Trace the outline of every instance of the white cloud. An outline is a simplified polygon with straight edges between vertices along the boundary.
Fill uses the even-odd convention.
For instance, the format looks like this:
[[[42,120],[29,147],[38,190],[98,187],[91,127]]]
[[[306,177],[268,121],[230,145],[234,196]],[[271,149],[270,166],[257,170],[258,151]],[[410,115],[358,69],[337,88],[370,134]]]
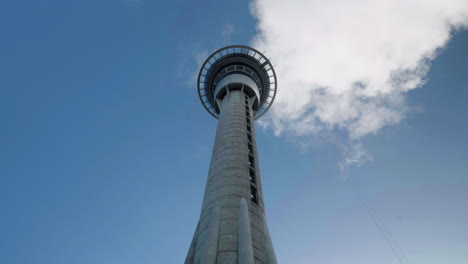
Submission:
[[[423,85],[431,63],[439,50],[445,46],[454,31],[468,25],[468,0],[352,0],[293,0],[289,1],[277,0],[253,0],[251,7],[252,12],[259,20],[257,25],[259,32],[252,43],[256,48],[267,51],[267,56],[271,58],[277,72],[279,89],[276,99],[268,116],[264,118],[263,124],[273,128],[276,134],[299,136],[310,135],[320,132],[338,129],[346,132],[352,142],[358,140],[363,136],[376,133],[385,126],[398,124],[408,112],[405,102],[405,93]]]

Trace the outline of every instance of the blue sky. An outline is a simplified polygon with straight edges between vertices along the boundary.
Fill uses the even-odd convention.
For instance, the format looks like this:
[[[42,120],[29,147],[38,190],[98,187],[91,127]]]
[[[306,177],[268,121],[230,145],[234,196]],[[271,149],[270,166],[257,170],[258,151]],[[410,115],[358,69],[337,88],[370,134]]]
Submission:
[[[258,20],[249,12],[249,1],[113,1],[8,1],[0,4],[0,71],[0,210],[0,262],[28,264],[96,263],[183,263],[198,219],[216,126],[216,122],[199,103],[194,79],[200,59],[216,49],[229,44],[249,44],[257,33]],[[279,263],[305,263],[392,264],[400,263],[364,206],[363,201],[376,217],[405,264],[465,263],[468,258],[468,147],[468,32],[460,30],[433,61],[424,86],[406,92],[405,104],[411,111],[397,124],[387,125],[358,139],[372,158],[359,166],[350,166],[341,171],[339,164],[343,154],[339,142],[347,142],[346,132],[333,129],[335,141],[316,142],[322,137],[311,137],[307,149],[288,133],[276,137],[274,129],[257,127],[257,137],[269,226]]]

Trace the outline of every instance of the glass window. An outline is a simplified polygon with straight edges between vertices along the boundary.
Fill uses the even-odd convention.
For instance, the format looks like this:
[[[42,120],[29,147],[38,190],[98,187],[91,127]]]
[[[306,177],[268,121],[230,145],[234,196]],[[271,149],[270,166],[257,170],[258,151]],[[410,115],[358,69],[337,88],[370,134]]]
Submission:
[[[249,168],[250,176],[250,180],[252,183],[256,183],[256,176],[255,172],[253,168]]]
[[[258,202],[257,191],[257,190],[252,184],[251,187],[251,200],[256,203]]]
[[[255,166],[254,163],[254,159],[253,155],[249,154],[249,165],[253,167]]]

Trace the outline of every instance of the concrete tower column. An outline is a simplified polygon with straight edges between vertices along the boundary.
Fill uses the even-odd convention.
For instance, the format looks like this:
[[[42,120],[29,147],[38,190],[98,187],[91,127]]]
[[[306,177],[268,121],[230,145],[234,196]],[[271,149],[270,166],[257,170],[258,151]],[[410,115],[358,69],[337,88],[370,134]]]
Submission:
[[[199,263],[208,264],[201,261],[206,253],[205,248],[215,241],[208,234],[211,222],[219,222],[219,235],[217,239],[217,257],[216,263],[226,264],[230,263],[237,264],[239,259],[238,250],[245,247],[239,245],[249,245],[252,253],[252,260],[244,263],[266,263],[265,253],[264,206],[257,152],[251,106],[251,99],[238,89],[227,93],[222,101],[219,119],[205,193],[200,219],[192,247],[194,252],[193,262],[188,258],[186,263]],[[245,199],[248,211],[247,218],[239,219],[241,203],[241,198]],[[219,220],[212,220],[218,215],[214,214],[216,203],[219,207]],[[244,233],[240,236],[245,241],[239,241],[239,229]],[[248,224],[241,227],[239,223]],[[247,231],[249,236],[245,236]]]
[[[272,86],[267,83],[268,77],[268,71],[262,67],[272,67],[266,62],[260,62],[255,55],[250,57],[242,54],[235,54],[235,48],[233,53],[229,53],[215,62],[209,63],[212,68],[204,74],[210,76],[210,101],[202,101],[205,107],[213,115],[218,118],[218,123],[200,217],[184,264],[277,264],[271,240],[266,225],[264,203],[254,125],[254,119],[266,111],[265,106],[271,105],[272,99],[268,104],[265,99]]]

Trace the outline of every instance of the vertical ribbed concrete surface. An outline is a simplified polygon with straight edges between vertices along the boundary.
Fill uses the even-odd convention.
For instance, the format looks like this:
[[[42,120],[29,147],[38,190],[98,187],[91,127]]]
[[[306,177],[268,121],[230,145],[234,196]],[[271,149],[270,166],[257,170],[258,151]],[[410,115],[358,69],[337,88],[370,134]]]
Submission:
[[[222,101],[217,130],[200,218],[186,259],[185,264],[248,264],[252,263],[271,264],[276,262],[271,243],[267,228],[265,230],[263,197],[253,121],[250,98],[246,108],[246,98],[244,93],[238,90],[227,92]],[[206,254],[216,249],[216,260],[206,262]],[[247,110],[251,113],[248,117]]]

